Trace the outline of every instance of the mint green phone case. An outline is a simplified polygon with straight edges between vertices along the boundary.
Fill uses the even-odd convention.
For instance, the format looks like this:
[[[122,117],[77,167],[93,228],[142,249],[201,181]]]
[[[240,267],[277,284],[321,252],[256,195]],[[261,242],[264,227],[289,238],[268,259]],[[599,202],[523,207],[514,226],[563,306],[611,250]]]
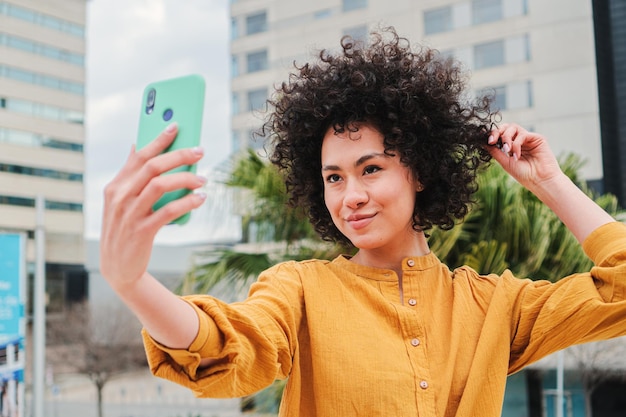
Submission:
[[[203,114],[205,90],[205,82],[201,75],[190,75],[154,82],[146,86],[143,94],[137,142],[137,150],[141,149],[153,140],[172,122],[178,122],[178,133],[174,143],[164,152],[198,146],[200,142]],[[155,211],[172,201],[181,198],[191,191],[187,189],[180,189],[164,194],[153,207]],[[162,175],[185,171],[196,172],[196,165],[180,167],[167,172]],[[183,224],[189,220],[190,212],[173,221],[174,223]]]

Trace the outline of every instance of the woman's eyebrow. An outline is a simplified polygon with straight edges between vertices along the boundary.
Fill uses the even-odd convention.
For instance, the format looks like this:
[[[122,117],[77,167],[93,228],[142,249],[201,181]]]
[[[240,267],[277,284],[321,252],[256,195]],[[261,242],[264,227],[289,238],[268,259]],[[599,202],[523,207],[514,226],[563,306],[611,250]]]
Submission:
[[[376,152],[374,153],[366,154],[362,156],[355,161],[354,166],[357,167],[363,164],[372,159],[380,157],[386,158],[389,156],[384,153],[380,153]],[[340,166],[334,165],[322,165],[322,171],[334,171],[341,170]]]
[[[354,166],[357,167],[363,164],[372,159],[376,158],[381,157],[385,158],[389,156],[384,153],[380,153],[376,152],[372,153],[361,156],[355,163]]]

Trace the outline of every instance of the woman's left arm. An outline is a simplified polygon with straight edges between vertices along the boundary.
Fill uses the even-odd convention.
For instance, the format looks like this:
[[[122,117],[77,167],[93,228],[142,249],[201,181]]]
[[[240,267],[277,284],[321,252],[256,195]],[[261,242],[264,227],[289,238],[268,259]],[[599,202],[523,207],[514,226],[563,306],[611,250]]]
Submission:
[[[503,124],[492,131],[488,141],[488,150],[492,156],[510,175],[547,205],[554,212],[581,243],[587,238],[592,231],[604,224],[615,221],[612,217],[577,187],[561,170],[557,161],[546,140],[542,135],[528,131],[515,124]],[[502,148],[495,146],[500,140]]]

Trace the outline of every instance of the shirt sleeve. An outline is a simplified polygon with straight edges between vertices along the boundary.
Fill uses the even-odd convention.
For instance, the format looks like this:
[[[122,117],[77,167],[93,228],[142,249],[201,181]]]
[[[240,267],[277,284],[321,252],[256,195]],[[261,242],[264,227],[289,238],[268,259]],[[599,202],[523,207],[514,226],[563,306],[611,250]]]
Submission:
[[[302,290],[296,269],[289,263],[276,266],[263,273],[251,288],[247,299],[243,302],[228,304],[208,295],[199,295],[182,297],[197,311],[200,324],[198,334],[188,349],[171,349],[153,340],[144,328],[142,332],[149,365],[153,374],[190,388],[196,396],[219,398],[240,397],[254,393],[270,385],[276,379],[284,378],[289,374],[297,340],[298,329],[302,314]],[[202,358],[213,358],[215,363],[205,368],[199,367]]]
[[[552,283],[545,281],[516,280],[520,284],[509,284],[519,286],[508,293],[515,297],[513,304],[514,331],[511,346],[510,372],[514,372],[531,363],[547,355],[570,345],[611,338],[626,334],[626,226],[618,221],[598,227],[583,243],[583,249],[596,265],[588,272],[573,275]],[[503,280],[513,283],[513,279],[505,274]]]

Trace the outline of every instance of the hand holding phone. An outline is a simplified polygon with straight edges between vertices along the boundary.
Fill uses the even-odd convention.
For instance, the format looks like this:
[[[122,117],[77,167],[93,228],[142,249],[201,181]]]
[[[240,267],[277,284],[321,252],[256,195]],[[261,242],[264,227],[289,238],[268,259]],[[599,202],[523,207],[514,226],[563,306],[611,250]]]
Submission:
[[[165,152],[198,146],[200,142],[204,106],[205,84],[204,79],[199,75],[189,75],[181,77],[154,82],[146,86],[143,95],[137,141],[137,150],[141,149],[153,140],[170,124],[174,122],[178,123],[178,133],[172,145],[167,148]],[[189,193],[189,189],[180,189],[165,193],[152,207],[155,211],[172,201],[181,198]],[[196,173],[196,164],[189,166],[182,166],[169,171],[162,175],[187,171]],[[190,212],[176,219],[173,223],[184,224],[189,220]]]

